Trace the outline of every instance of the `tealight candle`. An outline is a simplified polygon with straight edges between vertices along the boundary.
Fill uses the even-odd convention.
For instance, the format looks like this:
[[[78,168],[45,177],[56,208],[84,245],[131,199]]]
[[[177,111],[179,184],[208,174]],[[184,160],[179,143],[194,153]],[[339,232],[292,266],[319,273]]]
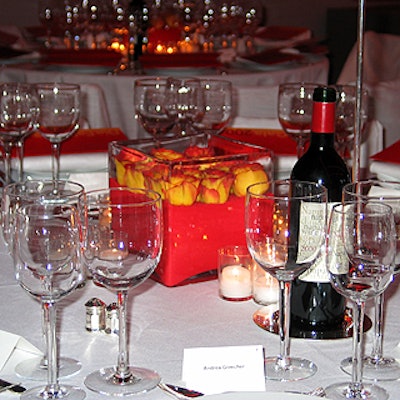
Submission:
[[[256,265],[253,272],[253,298],[256,303],[263,305],[267,305],[279,302],[279,282],[272,276],[263,270],[260,266]]]
[[[224,300],[238,301],[249,300],[252,296],[252,261],[246,247],[242,246],[231,246],[218,250],[219,259],[219,289],[220,295]]]

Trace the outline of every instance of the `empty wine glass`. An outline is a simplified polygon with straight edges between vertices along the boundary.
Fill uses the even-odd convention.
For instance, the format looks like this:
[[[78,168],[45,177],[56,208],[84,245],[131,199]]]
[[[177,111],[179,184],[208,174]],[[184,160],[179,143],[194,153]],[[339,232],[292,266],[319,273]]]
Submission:
[[[2,144],[4,152],[5,176],[5,183],[9,184],[12,179],[11,166],[11,150],[16,145],[18,158],[19,170],[17,179],[21,181],[23,178],[24,139],[35,129],[37,114],[37,100],[34,89],[31,85],[22,83],[5,83],[0,86],[0,141]]]
[[[313,104],[313,95],[314,89],[319,85],[312,83],[287,83],[279,85],[278,100],[278,117],[281,125],[286,134],[296,141],[297,145],[297,157],[300,158],[304,153],[305,149],[305,145],[310,136]]]
[[[165,102],[166,98],[167,80],[160,78],[147,78],[135,80],[134,88],[134,97],[135,115],[140,124],[147,132],[151,134],[156,141],[170,133],[175,123],[175,118],[168,113]]]
[[[328,228],[327,243],[327,264],[331,282],[334,289],[353,302],[353,348],[352,377],[351,382],[343,382],[330,385],[325,389],[327,397],[333,400],[340,399],[384,400],[388,398],[387,391],[376,384],[365,384],[362,377],[363,341],[363,325],[365,306],[365,302],[378,296],[387,288],[391,281],[394,267],[394,259],[396,248],[396,238],[394,217],[390,206],[381,202],[366,202],[359,201],[333,205]]]
[[[195,121],[192,126],[198,131],[213,134],[218,134],[222,132],[231,120],[232,112],[232,83],[226,80],[212,79],[199,80],[204,94],[204,114],[201,120]]]
[[[36,85],[39,106],[38,127],[40,134],[51,143],[52,155],[52,177],[55,182],[59,181],[60,171],[60,147],[62,142],[74,134],[79,127],[80,105],[80,89],[79,85],[66,83],[40,83]]]
[[[71,181],[59,181],[57,184],[58,189],[56,193],[54,191],[54,181],[50,180],[26,180],[28,181],[12,183],[4,187],[2,195],[1,210],[1,217],[3,237],[8,249],[12,252],[15,223],[15,216],[18,209],[25,204],[68,204],[77,205],[78,197],[84,192],[84,188],[81,184]],[[22,361],[16,365],[15,371],[18,376],[34,380],[45,380],[48,372],[48,363],[47,350],[45,345],[44,356],[32,358]],[[61,356],[57,362],[60,377],[73,375],[81,369],[81,363],[71,358]],[[46,340],[45,320],[42,320],[44,339]],[[42,308],[47,307],[47,303],[42,301]]]
[[[177,130],[177,134],[180,136],[186,136],[195,133],[193,124],[201,121],[204,116],[205,107],[204,98],[204,92],[202,88],[200,80],[195,78],[173,78],[171,77],[167,79],[166,103],[167,112],[171,117],[175,119]]]
[[[17,281],[24,290],[45,305],[42,309],[46,336],[48,363],[48,377],[46,385],[29,389],[21,394],[21,399],[26,400],[61,399],[82,400],[85,396],[85,392],[78,387],[59,384],[57,363],[58,355],[58,348],[56,336],[56,306],[58,301],[70,294],[83,282],[84,278],[80,256],[80,244],[81,230],[77,210],[73,205],[51,203],[53,204],[23,204],[15,213],[14,261]]]
[[[128,290],[141,284],[152,274],[159,261],[161,255],[163,227],[161,198],[158,193],[146,190],[123,188],[110,188],[86,193],[80,200],[80,209],[85,218],[84,241],[84,262],[95,282],[117,293],[119,312],[119,352],[117,365],[99,369],[85,377],[85,385],[90,389],[96,392],[108,395],[125,396],[148,391],[156,387],[160,380],[159,375],[152,370],[130,366],[129,359],[126,311]]]
[[[303,379],[313,375],[317,370],[316,365],[311,361],[290,356],[289,351],[290,309],[290,302],[291,288],[293,280],[308,269],[320,257],[324,242],[326,227],[327,199],[327,190],[320,184],[300,181],[273,181],[271,182],[262,182],[249,186],[246,195],[245,216],[246,238],[250,253],[256,262],[267,272],[279,281],[279,324],[280,352],[278,356],[265,358],[265,369],[266,379],[285,381],[291,381]]]
[[[356,111],[355,107],[357,90],[356,86],[348,85],[336,85],[335,88],[337,92],[336,113],[335,136],[335,142],[337,151],[342,158],[345,159],[349,157],[349,153],[352,149],[354,141],[355,119]],[[361,133],[363,129],[368,118],[368,91],[364,89],[361,96]]]
[[[396,229],[396,237],[397,241],[395,263],[395,273],[400,273],[400,238],[398,233],[400,232],[400,183],[396,182],[372,180],[366,180],[348,184],[343,187],[343,200],[346,201],[368,200],[382,202],[391,206],[394,214]],[[395,380],[400,378],[400,364],[394,357],[383,354],[383,349],[384,303],[385,297],[384,292],[374,298],[374,328],[373,345],[370,355],[364,357],[363,362],[363,376],[366,379],[379,380]],[[351,357],[341,361],[341,367],[346,373],[351,373],[352,367],[352,359]]]

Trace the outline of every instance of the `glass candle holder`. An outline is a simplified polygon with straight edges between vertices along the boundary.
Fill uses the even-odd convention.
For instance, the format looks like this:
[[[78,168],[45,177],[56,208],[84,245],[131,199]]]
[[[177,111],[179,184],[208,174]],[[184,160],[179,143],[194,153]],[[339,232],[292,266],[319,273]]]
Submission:
[[[246,246],[226,246],[218,250],[218,268],[219,290],[220,297],[229,301],[244,301],[252,299],[252,276],[253,262]]]

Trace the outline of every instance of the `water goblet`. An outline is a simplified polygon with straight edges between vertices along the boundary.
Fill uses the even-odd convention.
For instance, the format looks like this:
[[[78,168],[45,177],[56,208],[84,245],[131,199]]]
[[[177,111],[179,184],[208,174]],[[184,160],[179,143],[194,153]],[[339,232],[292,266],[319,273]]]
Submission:
[[[38,129],[41,135],[51,143],[52,155],[52,178],[56,183],[59,179],[60,173],[60,147],[62,142],[73,135],[79,129],[80,103],[80,89],[79,85],[67,83],[38,83],[36,86],[38,97],[39,108],[38,123]]]
[[[395,274],[400,273],[400,238],[398,233],[400,229],[400,183],[398,182],[371,180],[365,180],[352,183],[345,185],[343,189],[343,201],[349,201],[368,200],[382,202],[391,206],[394,214],[396,229],[396,239]],[[383,349],[384,303],[385,297],[384,292],[374,298],[374,332],[372,349],[370,355],[363,358],[363,378],[375,380],[396,380],[400,378],[400,363],[393,357],[384,354]],[[341,363],[341,369],[350,374],[352,370],[352,357],[344,359]]]
[[[12,183],[4,187],[1,202],[1,217],[3,238],[10,252],[13,247],[13,241],[15,225],[15,216],[18,209],[25,204],[66,204],[77,205],[78,197],[84,192],[84,188],[81,184],[71,181],[60,181],[57,183],[58,191],[54,194],[54,181],[50,180],[28,180],[23,182],[18,182]],[[37,357],[22,361],[16,365],[15,370],[16,374],[21,377],[34,380],[45,380],[48,372],[48,366],[47,347],[46,345],[43,357]],[[60,356],[58,361],[58,369],[59,377],[64,377],[72,375],[78,372],[81,368],[81,363],[71,358]],[[45,320],[42,320],[44,339],[46,340]],[[43,309],[47,307],[46,301],[41,303]],[[45,309],[42,314],[44,315]]]
[[[226,80],[212,79],[199,80],[204,94],[204,114],[201,120],[195,121],[192,126],[198,131],[210,134],[218,134],[222,132],[231,120],[232,112],[232,83]]]
[[[13,249],[16,278],[21,287],[31,295],[46,306],[42,307],[46,336],[48,364],[47,385],[30,389],[21,394],[21,399],[26,400],[61,399],[82,400],[85,396],[85,392],[79,388],[59,383],[57,362],[58,356],[58,346],[56,336],[56,308],[58,301],[69,295],[83,282],[84,278],[80,256],[81,252],[80,240],[81,232],[77,209],[73,205],[49,203],[51,204],[24,204],[16,211],[15,220],[14,244]]]
[[[300,158],[304,153],[305,149],[305,145],[310,136],[313,104],[313,95],[314,89],[319,85],[312,83],[287,83],[279,85],[278,100],[278,117],[281,125],[286,134],[296,141],[297,146],[297,157]]]
[[[343,382],[332,384],[325,389],[327,397],[333,400],[346,399],[383,400],[388,398],[387,391],[376,384],[364,384],[362,375],[363,343],[363,325],[365,306],[366,301],[380,295],[387,288],[391,281],[394,268],[394,258],[396,250],[396,238],[394,216],[390,206],[381,202],[365,201],[356,201],[333,205],[329,222],[327,240],[327,265],[331,283],[334,289],[353,303],[353,342],[352,377],[351,382]]]
[[[134,98],[135,114],[140,124],[147,132],[151,134],[156,141],[157,141],[169,134],[175,123],[175,118],[168,113],[165,102],[166,96],[167,80],[160,78],[147,78],[136,80],[134,86]]]
[[[29,84],[12,82],[14,83],[5,83],[0,86],[1,95],[0,100],[0,141],[2,144],[4,152],[5,176],[4,180],[7,185],[12,181],[11,170],[12,166],[11,159],[11,152],[13,147],[16,146],[17,150],[19,168],[18,177],[20,181],[23,179],[23,172],[24,140],[35,128],[37,115],[37,101],[33,87]]]
[[[289,351],[290,309],[290,302],[291,288],[293,280],[312,266],[321,255],[324,242],[326,227],[327,201],[327,189],[315,182],[289,181],[280,181],[262,182],[249,186],[246,194],[245,219],[247,245],[251,255],[258,264],[267,272],[279,281],[279,323],[280,353],[277,357],[265,357],[265,369],[266,379],[285,381],[293,381],[303,379],[313,375],[317,371],[317,367],[312,361],[290,356]]]
[[[335,88],[337,92],[336,113],[335,136],[335,142],[338,154],[344,159],[348,158],[354,143],[355,117],[356,86],[348,85],[336,85]],[[364,89],[361,96],[361,132],[363,132],[368,116],[368,91]]]
[[[158,193],[147,190],[115,187],[109,189],[87,192],[80,200],[80,210],[85,219],[84,240],[84,262],[95,282],[117,293],[119,312],[119,352],[117,365],[100,369],[88,375],[85,379],[85,384],[90,390],[107,395],[124,396],[145,392],[154,388],[160,381],[159,375],[151,370],[130,365],[128,348],[126,315],[128,291],[144,282],[151,275],[158,263],[161,255],[163,226],[161,197]]]
[[[175,78],[171,77],[167,79],[167,87],[165,103],[167,109],[167,113],[175,120],[179,136],[186,136],[194,133],[195,132],[193,124],[201,121],[204,116],[205,107],[204,98],[204,92],[202,88],[200,80],[196,78]]]

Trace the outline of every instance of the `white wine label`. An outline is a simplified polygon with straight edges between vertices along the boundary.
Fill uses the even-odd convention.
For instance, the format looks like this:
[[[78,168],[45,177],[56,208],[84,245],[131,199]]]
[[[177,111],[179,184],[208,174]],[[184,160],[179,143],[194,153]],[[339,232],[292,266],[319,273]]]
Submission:
[[[329,275],[326,268],[324,244],[325,244],[325,231],[326,209],[324,204],[312,202],[302,202],[299,215],[299,229],[297,261],[303,263],[308,260],[313,262],[312,266],[298,278],[304,281],[317,282],[329,282]]]

